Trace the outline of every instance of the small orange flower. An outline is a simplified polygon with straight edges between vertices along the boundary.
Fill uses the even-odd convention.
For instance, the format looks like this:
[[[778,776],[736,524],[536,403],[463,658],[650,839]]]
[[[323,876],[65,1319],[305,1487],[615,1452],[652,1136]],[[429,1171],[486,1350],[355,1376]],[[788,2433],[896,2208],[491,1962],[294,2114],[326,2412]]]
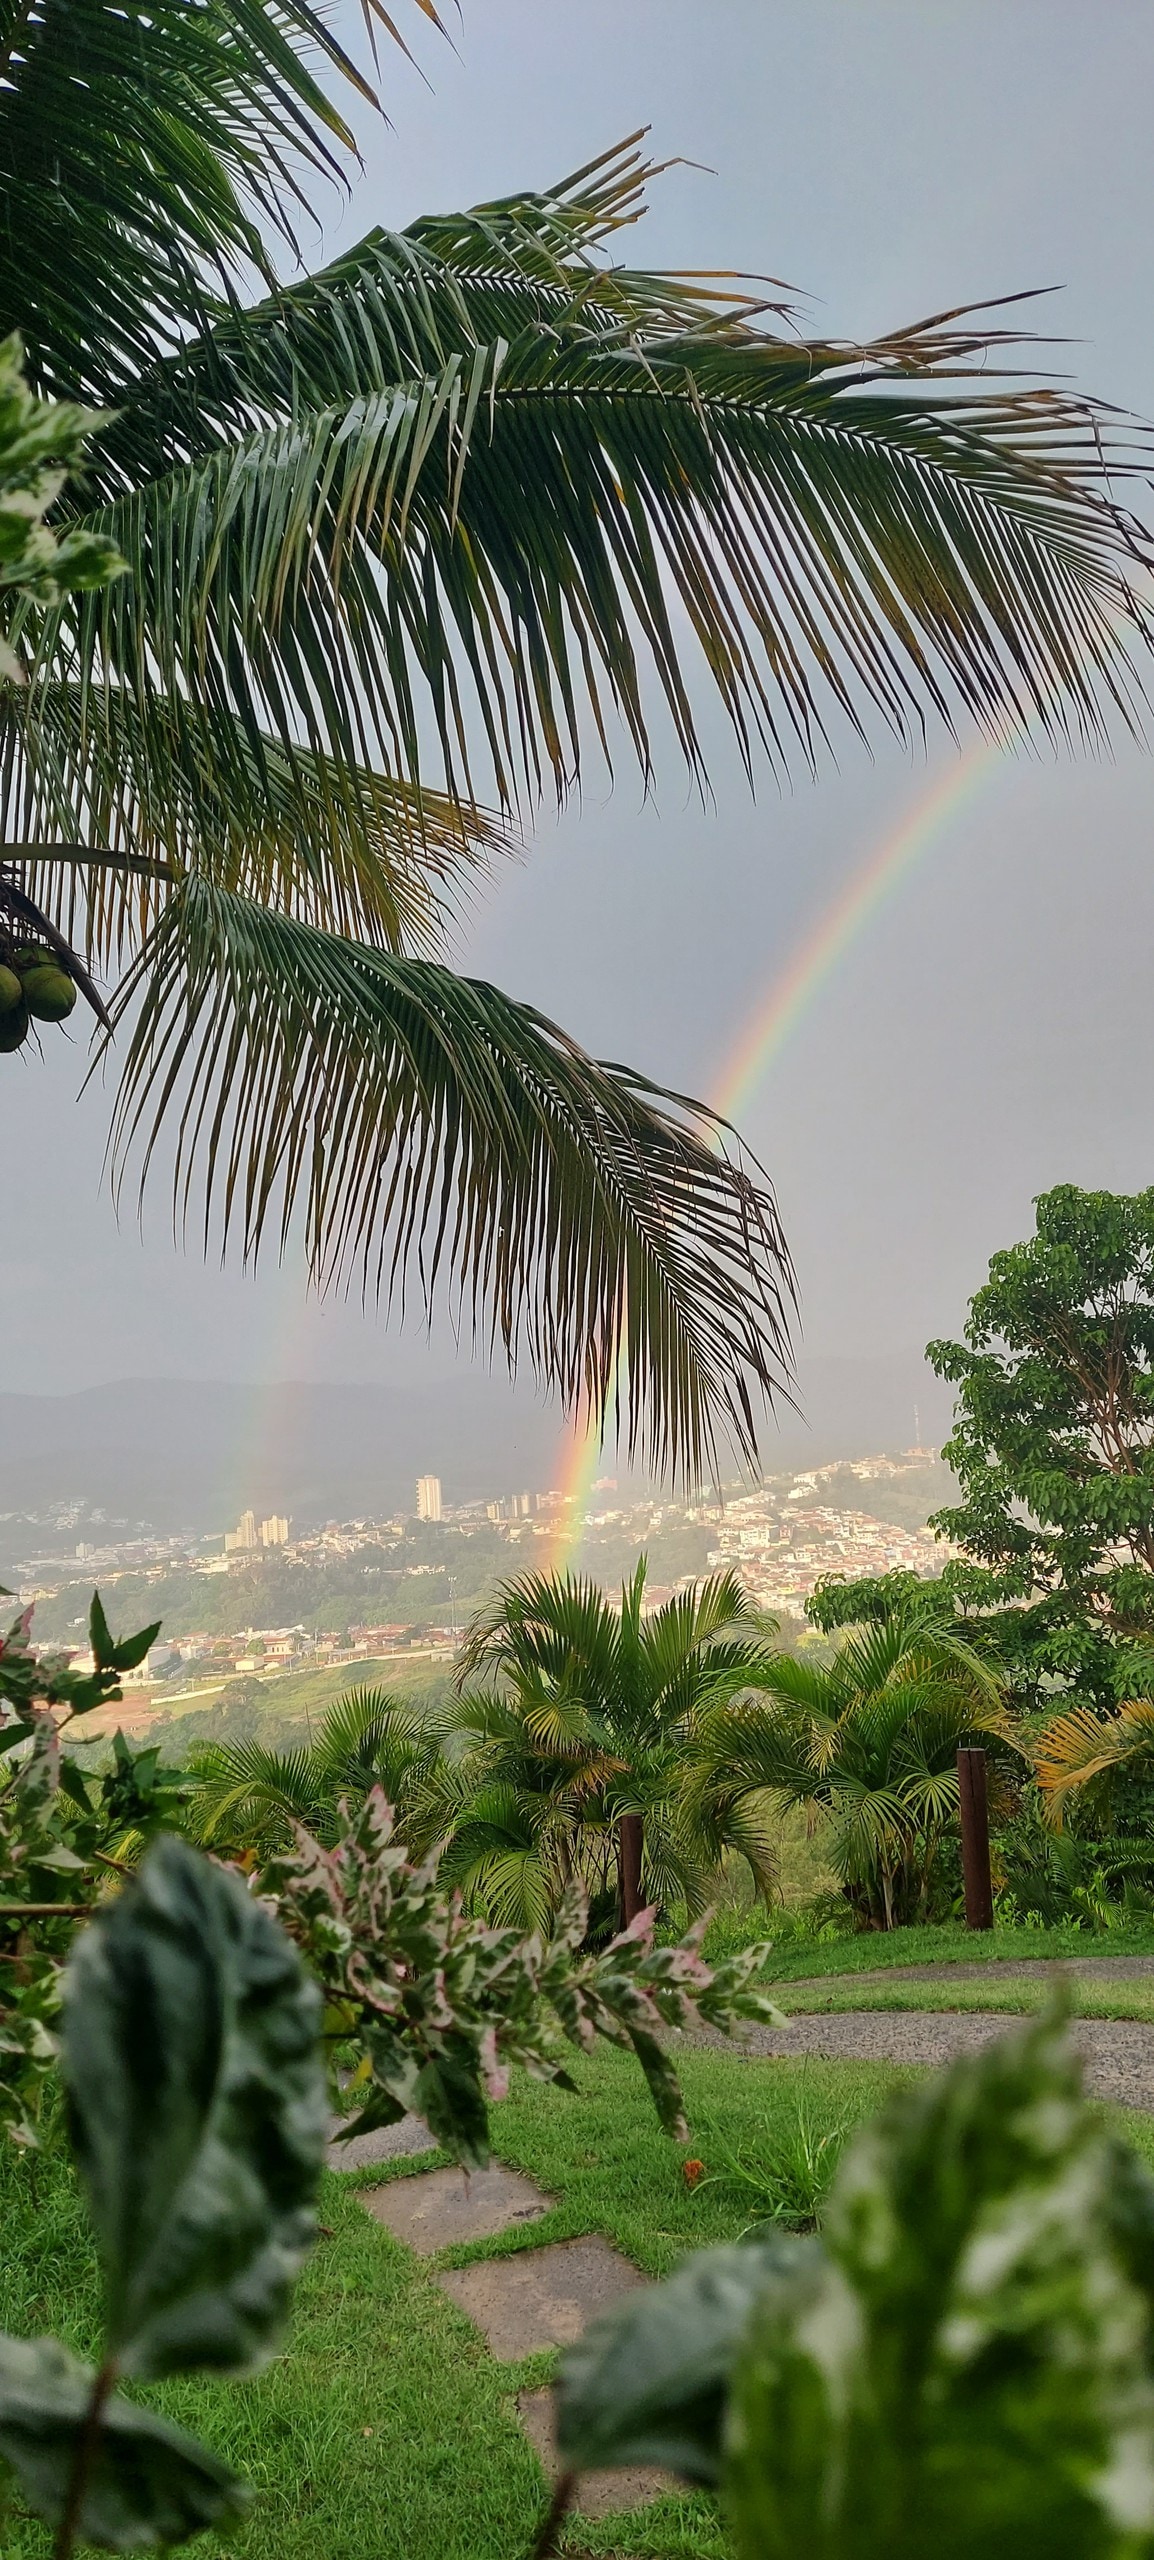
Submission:
[[[698,2158],[689,2158],[682,2163],[682,2175],[687,2186],[691,2189],[697,2185],[706,2174],[704,2162]]]

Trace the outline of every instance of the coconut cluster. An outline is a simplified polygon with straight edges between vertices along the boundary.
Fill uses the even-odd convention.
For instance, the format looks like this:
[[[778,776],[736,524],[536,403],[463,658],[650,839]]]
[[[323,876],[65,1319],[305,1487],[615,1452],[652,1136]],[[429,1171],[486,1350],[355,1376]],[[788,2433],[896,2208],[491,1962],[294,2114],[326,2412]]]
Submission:
[[[33,1021],[61,1022],[71,1013],[78,994],[73,979],[52,951],[36,944],[9,945],[0,940],[0,1054],[16,1051],[28,1037]]]

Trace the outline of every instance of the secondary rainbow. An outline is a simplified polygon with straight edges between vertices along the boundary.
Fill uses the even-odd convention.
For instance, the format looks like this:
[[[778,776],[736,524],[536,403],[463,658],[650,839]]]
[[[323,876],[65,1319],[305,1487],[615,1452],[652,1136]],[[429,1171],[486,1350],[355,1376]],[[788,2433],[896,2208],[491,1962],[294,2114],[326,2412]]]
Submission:
[[[748,1017],[714,1088],[711,1105],[725,1121],[737,1123],[804,1018],[818,1002],[840,963],[865,933],[886,902],[897,893],[917,863],[942,841],[952,823],[1004,763],[1006,750],[999,740],[982,739],[965,751],[927,786],[903,818],[872,847],[802,939]],[[604,1459],[603,1444],[595,1433],[576,1440],[567,1432],[560,1446],[557,1482],[568,1499],[549,1548],[548,1569],[562,1566],[579,1535],[590,1491]]]

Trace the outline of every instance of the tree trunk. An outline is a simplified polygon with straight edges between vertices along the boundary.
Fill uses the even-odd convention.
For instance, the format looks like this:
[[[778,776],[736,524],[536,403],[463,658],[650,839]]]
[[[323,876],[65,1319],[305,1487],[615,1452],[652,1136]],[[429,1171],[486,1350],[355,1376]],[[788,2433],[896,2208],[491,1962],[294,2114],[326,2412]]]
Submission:
[[[643,1907],[641,1881],[643,1837],[643,1819],[639,1814],[620,1816],[618,1830],[619,1858],[619,1892],[622,1926],[627,1927]]]

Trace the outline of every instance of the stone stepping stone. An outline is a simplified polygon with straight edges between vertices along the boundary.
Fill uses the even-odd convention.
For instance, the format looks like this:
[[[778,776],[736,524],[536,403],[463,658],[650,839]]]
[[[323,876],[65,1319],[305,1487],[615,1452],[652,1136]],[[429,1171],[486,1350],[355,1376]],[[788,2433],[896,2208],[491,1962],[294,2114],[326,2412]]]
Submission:
[[[332,2135],[326,2147],[326,2163],[332,2170],[347,2171],[438,2148],[436,2140],[422,2119],[415,2115],[407,2115],[395,2123],[355,2137],[344,2143],[335,2138],[339,2118],[332,2118]]]
[[[648,2504],[661,2495],[683,2487],[673,2476],[653,2467],[636,2466],[629,2468],[585,2472],[581,2475],[571,2511],[592,2519],[623,2513]],[[516,2401],[519,2417],[551,2484],[557,2475],[554,2398],[551,2389],[520,2393]]]
[[[548,2347],[574,2343],[592,2319],[622,2294],[646,2280],[599,2235],[567,2241],[441,2273],[435,2280],[482,2330],[494,2357],[515,2362]]]
[[[500,2165],[466,2175],[457,2167],[447,2167],[365,2192],[362,2200],[370,2214],[419,2255],[429,2256],[452,2244],[478,2239],[539,2218],[549,2210],[549,2200],[530,2180]]]

